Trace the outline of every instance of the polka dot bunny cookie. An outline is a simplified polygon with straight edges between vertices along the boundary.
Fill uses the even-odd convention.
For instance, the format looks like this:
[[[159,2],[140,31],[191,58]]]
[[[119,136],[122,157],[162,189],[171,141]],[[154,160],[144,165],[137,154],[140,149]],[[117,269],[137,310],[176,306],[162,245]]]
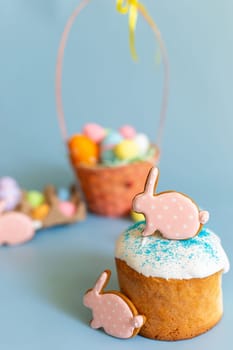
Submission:
[[[199,233],[202,227],[209,219],[209,213],[206,211],[199,211],[199,209],[193,200],[183,193],[172,191],[167,191],[156,194],[154,193],[158,182],[159,172],[158,168],[154,167],[151,170],[148,176],[145,187],[144,192],[137,195],[133,201],[133,211],[144,214],[146,219],[146,226],[142,234],[146,236],[152,235],[158,229],[164,238],[171,239],[189,239]]]
[[[16,212],[3,212],[5,208],[5,202],[0,200],[0,245],[6,244],[11,245],[15,245],[23,243],[33,238],[35,233],[35,229],[33,221],[26,215],[22,213]]]
[[[106,270],[99,277],[93,289],[88,290],[85,294],[83,300],[84,305],[92,310],[93,318],[90,324],[93,329],[103,328],[108,335],[120,338],[130,338],[138,334],[138,333],[145,322],[145,316],[139,315],[135,307],[129,299],[118,291],[114,291],[104,292],[103,290],[110,278],[111,272],[110,270]]]

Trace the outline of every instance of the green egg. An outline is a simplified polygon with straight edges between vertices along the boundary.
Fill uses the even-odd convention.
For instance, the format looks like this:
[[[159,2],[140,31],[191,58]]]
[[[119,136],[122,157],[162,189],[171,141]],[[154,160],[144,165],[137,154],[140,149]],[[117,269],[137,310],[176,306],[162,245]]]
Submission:
[[[43,194],[44,193],[42,193],[38,191],[33,190],[28,192],[27,193],[27,200],[29,204],[30,204],[32,208],[34,208],[38,207],[45,202],[45,198]]]

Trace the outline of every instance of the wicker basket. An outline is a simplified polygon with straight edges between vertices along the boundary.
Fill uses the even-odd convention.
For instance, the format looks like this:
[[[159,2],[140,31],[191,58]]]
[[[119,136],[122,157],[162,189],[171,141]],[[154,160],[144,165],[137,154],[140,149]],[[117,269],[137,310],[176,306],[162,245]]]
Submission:
[[[97,214],[101,215],[114,217],[126,215],[130,212],[132,200],[136,194],[143,191],[146,178],[150,169],[155,163],[155,159],[151,159],[150,161],[141,161],[121,166],[111,167],[101,166],[91,167],[79,165],[77,166],[73,165],[73,168],[79,180],[81,188],[86,200],[87,205],[89,210]]]
[[[70,160],[86,200],[88,208],[93,212],[101,215],[112,216],[121,216],[127,214],[130,210],[133,197],[138,193],[143,191],[145,181],[150,168],[157,163],[160,151],[158,151],[152,159],[144,161],[140,161],[123,166],[109,167],[99,165],[92,167],[73,164],[70,154]],[[56,100],[59,124],[64,142],[68,146],[68,137],[62,101],[62,73],[64,54],[65,49],[69,34],[75,20],[82,11],[90,2],[90,0],[82,0],[68,20],[61,38],[58,54],[56,72]],[[164,128],[164,123],[167,106],[169,78],[169,68],[166,50],[159,29],[147,12],[144,7],[140,5],[137,10],[151,28],[155,37],[158,41],[164,65],[164,80],[161,109],[158,128],[157,139],[157,150],[160,149],[162,132]]]

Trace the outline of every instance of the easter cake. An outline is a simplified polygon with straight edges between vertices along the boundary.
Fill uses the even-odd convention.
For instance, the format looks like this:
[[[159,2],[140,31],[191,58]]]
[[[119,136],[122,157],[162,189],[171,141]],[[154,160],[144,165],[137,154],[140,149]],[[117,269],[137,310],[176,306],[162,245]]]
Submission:
[[[128,125],[123,126],[118,130],[106,129],[97,124],[89,123],[84,126],[81,133],[73,135],[68,141],[69,157],[74,170],[77,175],[89,209],[93,212],[101,215],[112,216],[119,216],[127,214],[130,212],[132,200],[136,193],[142,191],[144,184],[144,180],[150,168],[158,161],[159,153],[158,148],[150,143],[149,138],[144,133],[137,133],[133,127]]]
[[[121,234],[116,243],[115,256],[118,278],[121,292],[130,299],[137,309],[139,313],[145,316],[146,321],[140,331],[141,335],[149,338],[163,340],[175,340],[191,338],[205,332],[218,323],[223,313],[222,290],[221,283],[222,273],[227,272],[229,268],[229,261],[222,247],[219,237],[203,225],[207,222],[209,217],[208,212],[199,210],[197,206],[191,198],[179,192],[169,191],[156,194],[155,189],[158,179],[158,169],[153,167],[148,177],[144,192],[136,196],[133,202],[134,211],[141,212],[145,215],[146,220],[134,224]]]

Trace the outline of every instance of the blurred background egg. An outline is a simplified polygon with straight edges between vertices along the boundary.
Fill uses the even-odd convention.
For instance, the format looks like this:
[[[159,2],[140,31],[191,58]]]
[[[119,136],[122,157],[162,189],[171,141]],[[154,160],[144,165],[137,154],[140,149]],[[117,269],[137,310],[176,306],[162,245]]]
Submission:
[[[36,208],[43,204],[45,202],[45,198],[43,193],[35,190],[32,190],[27,192],[26,197],[28,202],[32,208]]]
[[[122,126],[119,130],[120,134],[125,138],[127,139],[131,139],[135,137],[136,136],[136,132],[135,128],[129,125],[126,125]]]
[[[134,211],[131,211],[131,217],[134,222],[144,221],[145,220],[145,216],[141,213],[138,213]]]
[[[68,145],[70,152],[71,158],[73,163],[77,164],[81,164],[94,165],[97,163],[98,159],[99,152],[99,148],[97,144],[85,135],[84,135],[79,134],[75,135],[69,140]]]
[[[8,211],[12,210],[18,205],[21,200],[22,195],[22,191],[17,183],[13,178],[9,177],[4,177],[0,179],[0,200],[4,200],[4,210]]]
[[[129,160],[137,157],[139,153],[139,149],[137,143],[133,140],[126,139],[122,141],[117,145],[115,146],[114,151],[114,152],[118,159],[123,160]]]
[[[140,157],[141,156],[145,155],[148,151],[150,147],[150,143],[149,139],[146,134],[140,133],[134,137],[134,142],[137,144],[138,148]]]
[[[70,197],[70,191],[66,188],[62,187],[57,190],[57,194],[58,198],[62,201],[68,201]]]
[[[108,162],[114,161],[114,160],[116,157],[114,152],[113,151],[115,145],[119,144],[123,139],[122,135],[119,135],[121,134],[117,132],[109,129],[105,137],[101,143],[100,150],[100,156],[101,160],[103,163]]]
[[[85,125],[83,129],[83,134],[96,143],[100,143],[104,138],[106,133],[106,130],[101,126],[95,123],[89,123]]]

